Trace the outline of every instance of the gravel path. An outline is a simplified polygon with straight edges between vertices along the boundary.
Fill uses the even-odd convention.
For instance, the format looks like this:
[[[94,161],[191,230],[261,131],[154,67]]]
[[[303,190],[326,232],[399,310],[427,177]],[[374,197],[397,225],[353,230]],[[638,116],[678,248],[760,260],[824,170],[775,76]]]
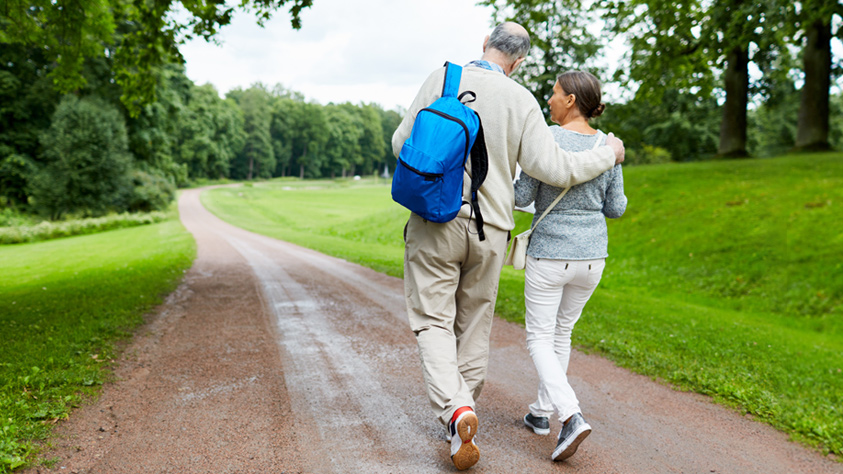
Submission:
[[[453,473],[443,429],[432,416],[425,397],[415,341],[406,324],[402,281],[325,255],[239,229],[217,219],[200,205],[198,189],[183,192],[179,205],[182,221],[198,242],[198,257],[185,279],[128,346],[115,372],[117,380],[105,386],[98,400],[77,410],[58,429],[52,456],[59,460],[52,468],[31,468],[28,472],[85,473]],[[537,377],[525,348],[523,328],[497,319],[493,331],[489,377],[478,404],[480,461],[470,472],[489,473],[563,472],[570,473],[841,473],[843,466],[789,441],[784,434],[714,404],[700,395],[679,392],[620,368],[600,357],[573,352],[570,376],[593,432],[574,457],[560,464],[548,460],[555,443],[554,436],[536,437],[520,421],[535,392]]]

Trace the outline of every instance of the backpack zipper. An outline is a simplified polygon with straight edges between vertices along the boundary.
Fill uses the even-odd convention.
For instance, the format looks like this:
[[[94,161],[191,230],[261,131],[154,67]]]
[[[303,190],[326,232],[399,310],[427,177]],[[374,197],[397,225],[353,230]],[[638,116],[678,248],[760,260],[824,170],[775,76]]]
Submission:
[[[421,171],[414,168],[409,165],[405,162],[399,158],[398,162],[403,166],[409,170],[425,178],[425,181],[435,181],[443,176],[443,173],[430,173]]]

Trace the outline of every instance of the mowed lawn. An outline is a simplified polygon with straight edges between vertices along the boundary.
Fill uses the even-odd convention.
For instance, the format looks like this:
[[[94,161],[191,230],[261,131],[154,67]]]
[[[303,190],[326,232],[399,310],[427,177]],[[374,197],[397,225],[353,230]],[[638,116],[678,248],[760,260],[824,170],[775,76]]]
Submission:
[[[98,388],[108,376],[107,368],[115,355],[118,343],[132,334],[132,330],[143,322],[143,316],[172,291],[195,256],[195,243],[174,215],[169,220],[160,223],[36,243],[0,246],[0,332],[2,339],[0,346],[0,474],[33,460],[33,455],[56,421],[67,417],[69,410],[83,401],[84,397],[96,394]]]
[[[629,207],[623,218],[609,222],[609,257],[602,284],[589,303],[574,333],[574,341],[581,349],[599,352],[621,365],[671,384],[679,389],[697,391],[770,424],[825,453],[843,454],[843,153],[779,157],[778,158],[629,167],[624,170]],[[240,188],[222,188],[203,193],[203,203],[218,216],[241,227],[344,258],[401,278],[403,251],[402,230],[409,212],[391,201],[388,181],[301,182],[287,178]],[[523,272],[504,268],[496,312],[505,319],[523,322]],[[528,227],[532,216],[519,213],[517,232]]]

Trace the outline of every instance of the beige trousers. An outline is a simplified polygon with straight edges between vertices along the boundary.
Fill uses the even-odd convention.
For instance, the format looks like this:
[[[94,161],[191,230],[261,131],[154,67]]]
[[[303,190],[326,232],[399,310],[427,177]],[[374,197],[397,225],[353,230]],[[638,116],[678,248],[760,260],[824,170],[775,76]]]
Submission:
[[[486,377],[489,352],[489,340],[500,274],[506,250],[509,232],[490,226],[485,226],[486,241],[479,241],[474,221],[460,217],[442,224],[427,221],[412,213],[405,230],[404,284],[410,327],[416,336],[429,400],[435,414],[443,424],[448,424],[454,411],[463,406],[474,407]]]

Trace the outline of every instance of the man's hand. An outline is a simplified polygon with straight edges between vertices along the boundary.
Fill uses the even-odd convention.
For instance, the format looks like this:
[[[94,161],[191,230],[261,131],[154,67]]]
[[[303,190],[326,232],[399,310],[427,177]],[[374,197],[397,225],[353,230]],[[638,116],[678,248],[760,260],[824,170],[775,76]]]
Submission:
[[[609,133],[606,139],[606,145],[611,147],[614,151],[616,160],[615,165],[619,164],[623,162],[625,158],[625,151],[623,143],[620,139],[616,138],[613,133]]]

